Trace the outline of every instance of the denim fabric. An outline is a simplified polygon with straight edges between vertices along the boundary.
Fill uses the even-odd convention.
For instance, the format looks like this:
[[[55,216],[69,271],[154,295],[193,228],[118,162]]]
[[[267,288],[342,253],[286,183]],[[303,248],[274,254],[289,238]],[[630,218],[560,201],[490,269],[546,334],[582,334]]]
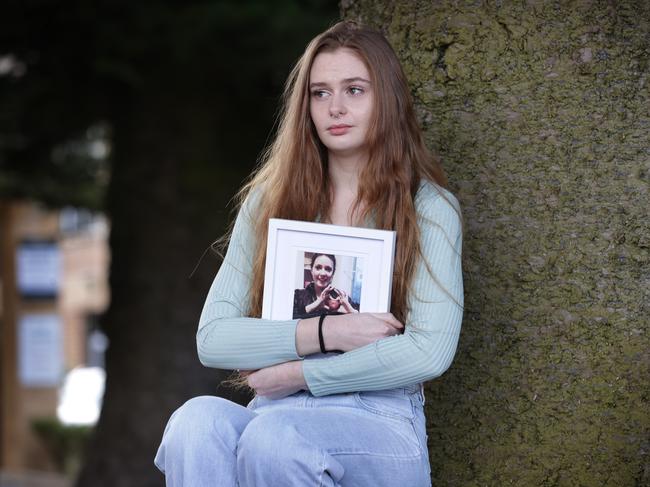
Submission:
[[[174,487],[232,486],[247,487],[335,486],[376,487],[430,487],[430,478],[422,391],[419,385],[382,391],[349,393],[318,397],[303,391],[281,399],[273,400],[259,396],[255,397],[246,408],[221,398],[206,396],[190,399],[170,417],[154,463],[166,476],[166,485]]]

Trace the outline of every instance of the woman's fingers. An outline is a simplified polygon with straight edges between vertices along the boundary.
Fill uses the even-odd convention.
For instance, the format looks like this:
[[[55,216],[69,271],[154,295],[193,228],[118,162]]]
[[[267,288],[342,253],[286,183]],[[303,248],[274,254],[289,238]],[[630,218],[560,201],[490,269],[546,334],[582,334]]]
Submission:
[[[400,331],[404,329],[404,325],[400,321],[396,319],[392,313],[370,313],[375,317],[380,319],[389,325],[396,329]]]
[[[302,369],[302,365],[300,361],[291,361],[253,371],[248,380],[249,385],[257,394],[273,398],[280,398],[298,391],[302,389],[306,386]]]
[[[320,297],[322,299],[326,299],[328,295],[331,291],[333,289],[331,285],[329,285],[321,292]]]

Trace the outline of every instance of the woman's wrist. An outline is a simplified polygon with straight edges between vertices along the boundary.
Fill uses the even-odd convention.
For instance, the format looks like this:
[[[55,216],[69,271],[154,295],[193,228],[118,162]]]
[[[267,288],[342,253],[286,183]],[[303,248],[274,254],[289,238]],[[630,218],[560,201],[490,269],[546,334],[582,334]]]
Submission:
[[[328,351],[341,350],[339,342],[339,336],[337,332],[340,321],[346,315],[327,315],[322,324],[322,333],[324,348]]]
[[[300,319],[296,327],[296,351],[298,355],[302,357],[316,353],[320,350],[318,334],[318,317],[301,319]]]
[[[296,327],[296,351],[298,355],[302,357],[320,352],[319,324],[320,316],[310,318],[300,319]],[[323,319],[321,330],[324,346],[327,351],[340,350],[346,351],[340,339],[341,337],[338,331],[341,325],[341,321],[344,320],[346,315],[328,315]]]
[[[307,313],[311,313],[315,310],[319,308],[322,302],[321,298],[317,298],[316,300],[309,304],[305,306],[305,312]]]

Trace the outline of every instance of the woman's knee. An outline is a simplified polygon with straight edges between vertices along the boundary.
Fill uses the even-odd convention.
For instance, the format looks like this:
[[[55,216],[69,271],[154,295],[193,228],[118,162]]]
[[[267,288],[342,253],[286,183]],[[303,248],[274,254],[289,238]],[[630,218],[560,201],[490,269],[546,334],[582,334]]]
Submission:
[[[253,413],[238,405],[223,398],[212,396],[199,396],[189,400],[174,412],[170,418],[165,432],[165,436],[171,435],[180,441],[199,441],[206,438],[213,438],[217,436],[232,436],[232,441],[236,442],[241,432],[252,417]]]
[[[223,402],[228,402],[222,398],[211,396],[199,396],[188,400],[173,413],[170,419],[170,423],[179,423],[191,425],[198,423],[205,427],[206,423],[212,420],[213,416],[218,416],[220,409],[224,407]]]
[[[175,484],[170,478],[182,478],[185,485],[199,485],[193,482],[188,483],[187,478],[194,478],[202,472],[212,472],[216,475],[222,475],[226,472],[234,469],[235,450],[241,433],[254,414],[245,408],[222,398],[210,396],[192,398],[175,411],[170,418],[154,461],[157,467],[168,476],[168,485]]]

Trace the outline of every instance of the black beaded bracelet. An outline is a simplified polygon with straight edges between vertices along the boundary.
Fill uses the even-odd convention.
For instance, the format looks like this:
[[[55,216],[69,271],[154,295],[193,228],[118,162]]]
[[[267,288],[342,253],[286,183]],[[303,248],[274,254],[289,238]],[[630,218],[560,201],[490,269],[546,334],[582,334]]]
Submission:
[[[324,342],[323,333],[322,329],[324,320],[327,315],[328,314],[324,313],[320,315],[318,327],[318,335],[321,353],[325,354],[327,352],[325,348]]]

